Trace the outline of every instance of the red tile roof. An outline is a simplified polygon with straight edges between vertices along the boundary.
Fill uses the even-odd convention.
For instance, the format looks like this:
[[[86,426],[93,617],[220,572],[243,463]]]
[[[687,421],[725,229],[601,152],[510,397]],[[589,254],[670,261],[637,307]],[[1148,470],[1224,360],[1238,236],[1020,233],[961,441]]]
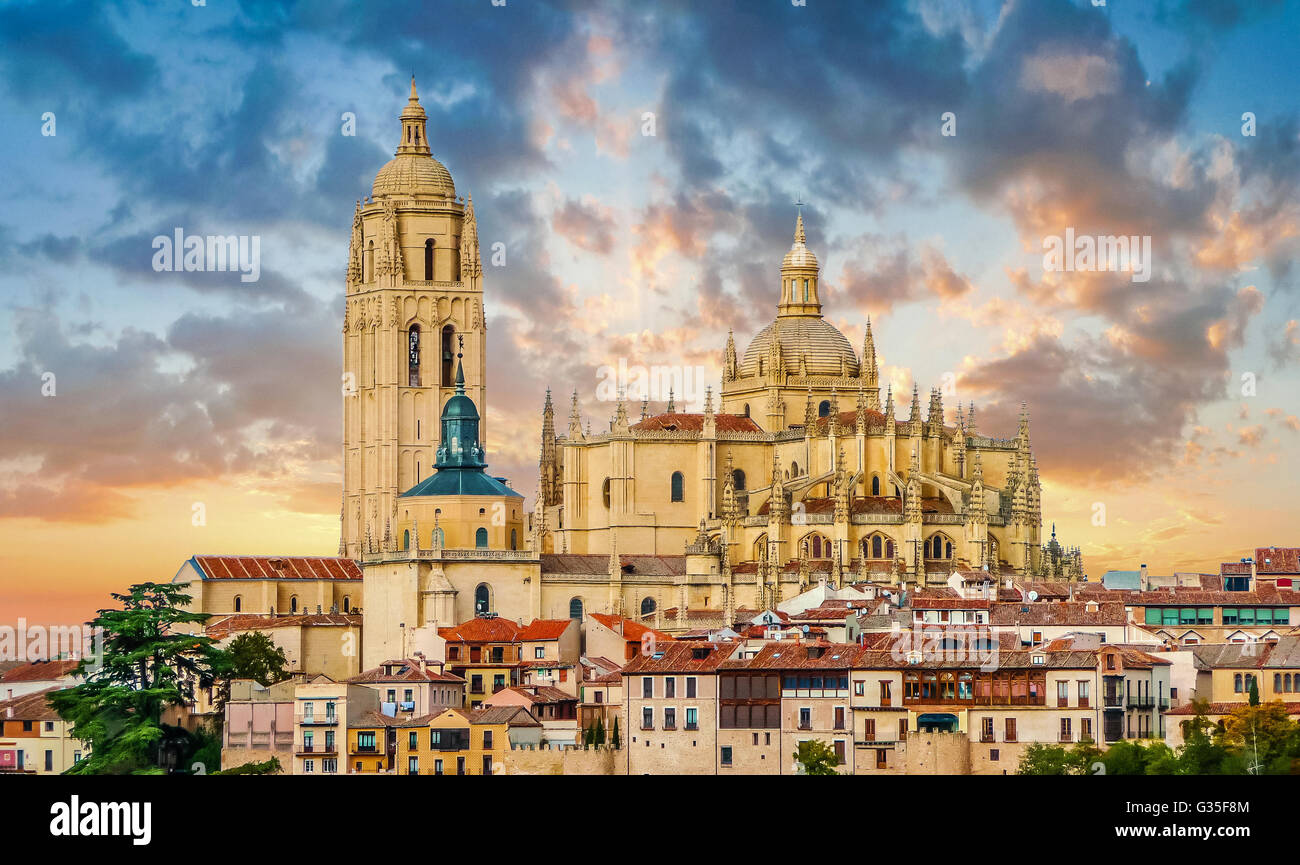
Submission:
[[[591,613],[589,617],[602,625],[622,635],[627,642],[640,642],[644,634],[648,633],[653,634],[656,641],[663,642],[671,642],[674,638],[667,634],[636,622],[630,619],[609,614]]]
[[[62,719],[49,703],[47,697],[61,688],[53,687],[36,692],[0,701],[0,721],[57,721]]]
[[[195,555],[190,560],[206,580],[238,579],[259,580],[340,580],[361,581],[363,577],[359,565],[351,559],[337,557]]]
[[[1242,701],[1223,701],[1208,703],[1205,714],[1210,716],[1217,715],[1226,715],[1236,710],[1249,705],[1247,700],[1243,699]],[[1195,707],[1190,703],[1176,707],[1165,712],[1166,715],[1193,716],[1197,714]],[[1292,717],[1300,715],[1300,702],[1284,702],[1287,714]]]
[[[358,614],[337,614],[323,613],[285,616],[274,616],[255,614],[237,614],[217,619],[205,627],[205,631],[208,635],[218,639],[232,633],[291,627],[362,627],[362,616]]]
[[[631,429],[641,431],[665,430],[702,431],[704,424],[704,415],[695,413],[667,413],[651,417],[632,425]],[[715,424],[718,432],[762,432],[761,427],[749,417],[742,415],[715,413]]]
[[[71,676],[73,672],[80,662],[76,660],[54,660],[52,661],[35,661],[14,668],[0,676],[0,682],[6,683],[52,681]]]
[[[533,621],[522,629],[518,635],[518,641],[535,641],[558,640],[575,620],[571,619],[552,620],[538,619]]]
[[[1259,547],[1255,551],[1255,558],[1257,573],[1270,575],[1281,574],[1300,575],[1300,548]]]
[[[1061,601],[1048,603],[1043,602],[1027,603],[999,603],[994,606],[990,618],[995,625],[1122,625],[1128,622],[1124,604],[1115,602],[1101,602]],[[1096,609],[1088,610],[1091,603]]]
[[[909,603],[912,610],[971,610],[990,609],[993,602],[988,599],[935,597],[913,597]]]
[[[356,684],[394,682],[437,682],[463,684],[465,679],[450,673],[439,672],[436,667],[427,666],[423,673],[420,669],[418,658],[404,661],[386,661],[378,667],[363,672],[346,680],[347,682]],[[396,667],[390,675],[385,668]]]
[[[457,626],[438,629],[439,635],[450,642],[481,643],[493,642],[506,643],[518,642],[522,628],[511,620],[499,617],[476,617]]]
[[[622,671],[623,675],[635,675],[656,673],[695,672],[710,672],[715,670],[735,652],[740,643],[696,641],[674,641],[658,646],[656,652],[649,654],[639,654],[629,661]]]

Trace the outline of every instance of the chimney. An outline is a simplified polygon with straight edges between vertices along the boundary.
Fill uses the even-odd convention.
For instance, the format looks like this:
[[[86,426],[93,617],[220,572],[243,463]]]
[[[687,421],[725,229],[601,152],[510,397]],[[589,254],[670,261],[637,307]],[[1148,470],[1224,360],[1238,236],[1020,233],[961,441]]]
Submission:
[[[1255,591],[1257,587],[1257,567],[1255,557],[1249,559],[1251,567],[1251,574],[1249,583],[1247,587],[1247,591]]]
[[[1148,567],[1146,563],[1142,563],[1140,567],[1140,582],[1139,587],[1141,591],[1148,591]]]

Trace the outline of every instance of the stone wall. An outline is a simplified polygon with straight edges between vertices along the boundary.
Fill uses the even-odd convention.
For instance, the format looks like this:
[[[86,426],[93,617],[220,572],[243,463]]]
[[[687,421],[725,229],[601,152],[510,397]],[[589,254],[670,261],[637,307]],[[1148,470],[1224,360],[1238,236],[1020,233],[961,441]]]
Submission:
[[[513,775],[605,775],[622,774],[621,751],[606,747],[594,748],[550,748],[542,746],[535,748],[515,747],[504,755],[504,769],[500,774]]]

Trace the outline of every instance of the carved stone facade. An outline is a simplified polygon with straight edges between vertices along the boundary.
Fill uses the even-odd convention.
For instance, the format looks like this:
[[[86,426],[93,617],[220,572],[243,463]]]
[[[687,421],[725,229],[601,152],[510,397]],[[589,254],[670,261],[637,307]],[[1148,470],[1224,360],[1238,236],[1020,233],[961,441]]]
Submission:
[[[454,359],[459,335],[464,337],[466,392],[481,406],[486,392],[486,332],[482,303],[482,271],[472,199],[458,197],[450,173],[430,154],[425,117],[413,81],[409,101],[401,116],[402,136],[394,158],[378,172],[370,196],[356,206],[348,257],[343,331],[344,477],[340,554],[359,558],[368,536],[374,549],[394,530],[398,495],[430,476],[439,442],[438,424],[442,407],[454,392]]]

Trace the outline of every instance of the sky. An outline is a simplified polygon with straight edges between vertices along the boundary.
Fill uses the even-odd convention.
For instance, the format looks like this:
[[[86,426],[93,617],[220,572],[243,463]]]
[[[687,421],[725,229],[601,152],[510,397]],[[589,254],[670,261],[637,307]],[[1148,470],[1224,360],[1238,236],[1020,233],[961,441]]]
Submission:
[[[562,423],[575,388],[586,420],[603,429],[615,407],[595,397],[604,364],[702,366],[717,383],[728,329],[741,349],[775,315],[780,269],[801,200],[826,315],[858,347],[870,315],[884,376],[897,392],[942,386],[948,413],[975,402],[981,434],[1012,437],[1024,401],[1043,483],[1043,516],[1066,545],[1079,545],[1093,580],[1112,567],[1213,572],[1262,545],[1294,545],[1297,504],[1287,478],[1300,462],[1300,306],[1294,266],[1300,246],[1300,84],[1293,38],[1300,29],[1300,3],[1187,0],[1094,4],[1093,0],[591,2],[506,1],[143,4],[43,1],[0,6],[0,623],[78,624],[133,582],[169,580],[193,553],[332,555],[338,550],[341,324],[351,212],[395,147],[412,74],[419,86],[434,154],[474,199],[485,262],[490,470],[533,499],[542,403],[551,387]],[[153,238],[175,232],[260,237],[261,274],[155,271]],[[1045,268],[1044,239],[1073,235],[1150,237],[1151,275]]]

